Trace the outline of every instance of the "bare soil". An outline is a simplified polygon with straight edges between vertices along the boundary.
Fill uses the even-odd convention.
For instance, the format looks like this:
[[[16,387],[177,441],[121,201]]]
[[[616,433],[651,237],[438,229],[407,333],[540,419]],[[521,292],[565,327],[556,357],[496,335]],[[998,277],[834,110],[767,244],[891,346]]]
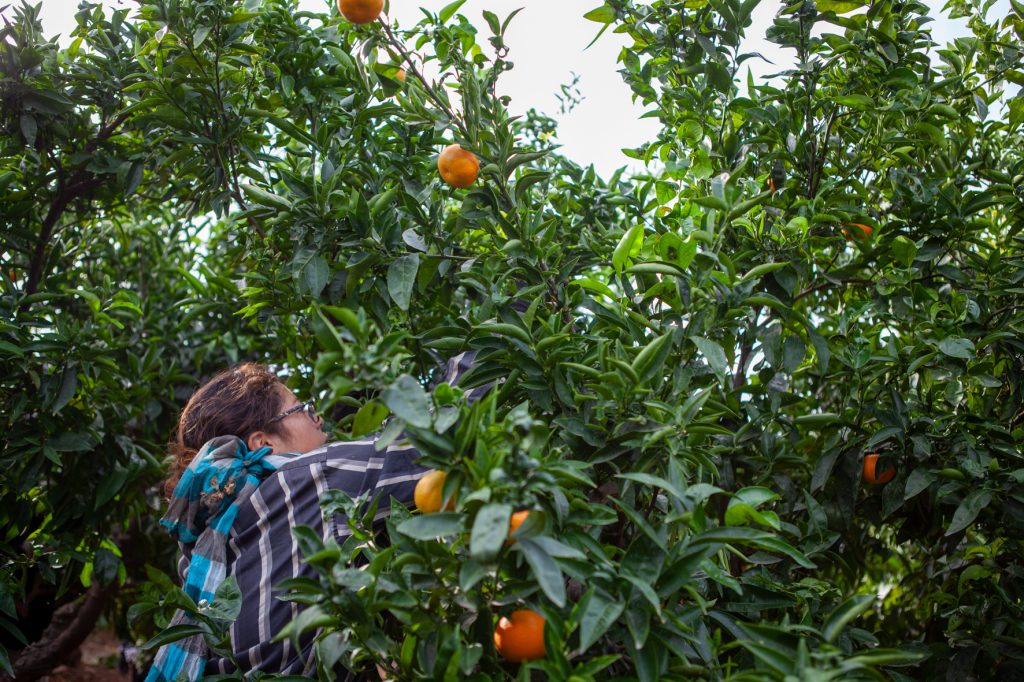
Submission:
[[[120,673],[117,667],[120,643],[114,632],[107,630],[94,630],[80,647],[81,655],[75,665],[63,665],[56,667],[49,676],[41,678],[41,682],[130,682],[130,673]]]

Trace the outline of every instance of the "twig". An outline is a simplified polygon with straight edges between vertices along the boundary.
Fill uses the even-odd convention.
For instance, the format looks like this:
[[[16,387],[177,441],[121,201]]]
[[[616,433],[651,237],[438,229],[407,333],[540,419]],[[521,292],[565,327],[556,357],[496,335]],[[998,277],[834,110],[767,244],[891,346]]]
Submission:
[[[411,57],[411,52],[405,49],[404,45],[396,38],[389,25],[384,19],[378,19],[388,38],[388,42],[399,52],[408,69],[418,81],[422,84],[427,95],[448,117],[451,122],[457,127],[462,135],[467,139],[472,139],[463,123],[454,112],[434,90],[427,82],[423,74],[419,71]]]
[[[742,387],[745,382],[745,376],[747,364],[749,361],[756,336],[757,323],[763,306],[756,306],[754,310],[754,317],[748,325],[744,335],[744,340],[733,377],[732,386],[734,391],[738,391]]]
[[[826,282],[821,284],[806,288],[795,295],[793,299],[795,301],[811,293],[822,290],[837,284],[861,284],[868,285],[873,283],[873,280],[862,278],[852,278],[847,280],[843,280],[839,282]]]

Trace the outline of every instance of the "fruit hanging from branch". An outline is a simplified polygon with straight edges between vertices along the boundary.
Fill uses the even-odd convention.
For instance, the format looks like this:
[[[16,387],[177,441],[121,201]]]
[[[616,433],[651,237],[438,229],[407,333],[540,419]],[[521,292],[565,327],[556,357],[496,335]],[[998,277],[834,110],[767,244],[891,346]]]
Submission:
[[[457,188],[468,188],[475,182],[479,174],[480,163],[475,154],[462,148],[458,143],[447,146],[438,157],[438,168],[442,178],[448,185]]]
[[[434,513],[442,510],[444,484],[448,474],[440,470],[432,470],[426,474],[418,481],[414,491],[414,501],[417,508],[424,513]],[[452,511],[455,507],[454,495],[445,507],[446,511]]]
[[[892,480],[896,474],[895,468],[890,468],[880,472],[877,470],[879,455],[873,453],[865,455],[863,463],[863,470],[864,480],[870,484],[885,484]]]
[[[349,22],[359,25],[370,23],[377,20],[383,11],[384,0],[337,0],[337,5],[340,12]]]
[[[509,616],[501,618],[494,632],[494,644],[500,655],[510,662],[519,662],[536,660],[544,657],[546,653],[544,638],[545,618],[534,611],[527,609],[521,609],[512,612]]]

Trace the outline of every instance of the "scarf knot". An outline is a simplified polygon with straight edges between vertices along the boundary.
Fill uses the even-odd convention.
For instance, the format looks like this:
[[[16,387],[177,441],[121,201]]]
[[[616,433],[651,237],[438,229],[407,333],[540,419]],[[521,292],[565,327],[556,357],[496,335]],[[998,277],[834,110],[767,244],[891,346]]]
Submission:
[[[251,451],[242,439],[236,436],[222,436],[210,440],[204,445],[183,474],[173,492],[168,510],[160,524],[177,540],[187,545],[197,542],[199,535],[221,515],[237,498],[247,481],[257,484],[276,468],[264,458],[272,452],[270,446]]]

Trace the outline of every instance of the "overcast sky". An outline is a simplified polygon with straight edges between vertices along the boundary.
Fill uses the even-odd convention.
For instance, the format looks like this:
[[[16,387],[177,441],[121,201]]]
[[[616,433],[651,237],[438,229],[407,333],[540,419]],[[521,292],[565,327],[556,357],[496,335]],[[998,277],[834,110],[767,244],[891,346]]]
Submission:
[[[511,24],[506,36],[515,68],[502,77],[501,92],[510,96],[512,113],[521,113],[533,107],[559,120],[558,140],[565,154],[582,164],[594,163],[600,174],[607,176],[620,165],[636,165],[621,153],[622,148],[635,147],[653,138],[658,128],[654,119],[640,119],[644,109],[631,103],[631,93],[621,79],[616,58],[628,39],[609,30],[591,48],[584,50],[601,25],[582,19],[583,14],[601,4],[601,0],[469,0],[459,11],[478,25],[484,26],[480,11],[487,8],[502,18],[518,7],[524,8]],[[743,51],[759,52],[775,62],[775,66],[756,60],[748,61],[756,77],[786,67],[793,61],[792,53],[785,53],[762,38],[780,4],[777,0],[764,0],[755,12]],[[48,35],[61,34],[63,45],[73,26],[77,0],[43,0],[43,26]],[[420,6],[437,11],[450,0],[391,0],[390,16],[406,27],[418,21]],[[957,35],[966,34],[965,22],[942,18],[940,0],[924,0],[933,10],[932,38],[941,46]],[[580,75],[579,87],[586,99],[569,114],[561,117],[555,95],[574,73]],[[301,8],[322,11],[327,5],[326,0],[299,0]],[[990,12],[989,18],[1006,16],[1009,0],[1000,0]],[[102,0],[102,4],[113,7],[135,7],[129,0]]]

